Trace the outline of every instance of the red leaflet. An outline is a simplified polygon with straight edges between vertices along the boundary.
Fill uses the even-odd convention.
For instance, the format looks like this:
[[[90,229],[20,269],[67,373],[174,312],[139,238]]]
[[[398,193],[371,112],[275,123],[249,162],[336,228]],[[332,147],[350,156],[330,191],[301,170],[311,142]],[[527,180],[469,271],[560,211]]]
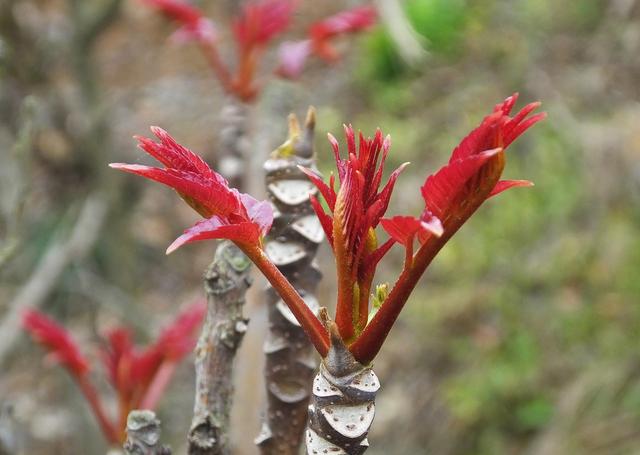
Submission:
[[[206,306],[203,301],[188,307],[167,327],[162,331],[156,342],[144,349],[134,346],[132,332],[123,326],[112,330],[105,335],[105,343],[100,352],[102,361],[109,381],[118,396],[118,418],[114,419],[106,413],[98,392],[92,384],[88,373],[90,369],[89,363],[83,355],[67,331],[46,316],[34,310],[28,310],[23,317],[23,326],[37,342],[45,346],[55,360],[69,370],[92,409],[106,438],[113,445],[122,445],[127,414],[133,409],[153,409],[169,383],[176,365],[194,348],[196,341],[194,334],[204,318]]]
[[[390,145],[389,135],[384,139],[381,131],[377,130],[374,138],[365,139],[361,133],[357,149],[353,128],[345,126],[348,154],[345,159],[341,159],[337,140],[331,136],[328,136],[334,151],[340,183],[339,192],[335,193],[333,176],[328,185],[310,170],[304,170],[325,199],[333,216],[329,217],[313,197],[312,200],[314,208],[328,237],[332,243],[335,256],[338,276],[338,305],[336,315],[336,322],[344,339],[348,340],[367,323],[369,294],[376,264],[392,244],[378,246],[375,229],[387,208],[396,179],[405,166],[401,166],[392,173],[386,185],[380,190],[385,161]]]
[[[377,11],[372,6],[362,6],[341,12],[312,24],[308,32],[308,39],[282,43],[279,49],[279,66],[276,72],[281,77],[292,79],[299,77],[302,72],[306,60],[313,54],[330,62],[337,60],[339,55],[330,42],[339,35],[360,32],[375,24],[377,17]]]
[[[260,1],[246,3],[243,9],[241,16],[236,19],[233,25],[233,29],[237,42],[241,48],[250,48],[256,46],[262,46],[266,44],[277,35],[283,32],[289,25],[295,4],[290,0],[262,0]]]
[[[23,314],[22,324],[26,331],[30,333],[34,340],[44,346],[49,350],[51,358],[62,365],[68,370],[83,394],[94,414],[106,439],[112,444],[121,443],[118,431],[106,414],[98,393],[91,383],[89,376],[90,367],[88,361],[82,354],[78,346],[72,339],[67,330],[40,312],[30,309]]]
[[[361,6],[335,14],[312,25],[309,32],[313,45],[316,54],[327,60],[334,60],[338,58],[337,53],[330,43],[331,39],[338,35],[358,32],[372,26],[377,21],[377,13],[374,7],[370,6]]]
[[[179,144],[165,131],[153,126],[152,131],[160,139],[159,143],[143,137],[138,138],[140,148],[151,155],[163,164],[166,168],[158,168],[141,165],[115,163],[109,164],[113,168],[139,175],[162,183],[175,189],[185,201],[201,215],[209,219],[201,221],[189,229],[168,248],[168,253],[185,244],[204,239],[228,238],[240,244],[252,245],[259,244],[261,239],[270,229],[273,217],[271,206],[266,200],[261,202],[246,194],[242,194],[228,186],[228,182],[220,175],[215,172],[196,154]]]
[[[383,227],[394,240],[407,246],[416,233],[421,244],[425,243],[430,237],[424,228],[424,223],[432,224],[436,218],[442,222],[446,236],[450,237],[484,200],[509,188],[521,186],[532,186],[529,181],[498,181],[504,167],[504,151],[516,138],[530,127],[545,117],[545,113],[529,116],[541,103],[532,103],[526,106],[512,118],[509,115],[519,95],[515,94],[495,107],[493,112],[454,149],[448,164],[426,179],[421,191],[425,204],[425,209],[420,218],[398,217],[383,221]]]
[[[203,301],[188,307],[168,326],[161,333],[155,342],[144,348],[135,346],[131,331],[123,327],[115,328],[106,334],[106,345],[102,352],[102,359],[112,385],[118,394],[121,411],[121,416],[125,417],[131,409],[138,408],[147,395],[150,387],[164,364],[168,363],[177,364],[194,348],[196,341],[194,334],[204,318],[206,307]],[[165,389],[154,391],[154,400],[146,400],[149,408],[153,408],[159,396]]]
[[[283,78],[294,79],[300,76],[304,68],[306,61],[313,51],[312,41],[308,39],[307,40],[295,41],[288,41],[281,43],[278,52],[279,65],[276,71],[277,75]]]
[[[541,103],[530,103],[513,117],[509,116],[517,99],[517,93],[495,107],[493,112],[455,148],[448,163],[435,173],[427,178],[421,190],[425,203],[425,209],[419,218],[404,216],[382,220],[382,226],[393,239],[405,246],[407,254],[405,267],[392,291],[363,333],[350,348],[356,358],[365,363],[373,359],[422,274],[438,252],[485,200],[492,196],[512,187],[533,185],[527,181],[499,181],[505,164],[505,150],[518,136],[547,115],[543,113],[529,116]],[[420,247],[414,257],[413,252],[414,237],[418,239]]]
[[[34,340],[46,348],[49,352],[50,358],[62,365],[70,371],[73,376],[80,377],[88,373],[90,369],[88,361],[81,352],[79,347],[65,328],[59,325],[54,321],[36,310],[30,309],[24,312],[22,322],[24,329],[30,333]]]
[[[179,39],[184,40],[193,40],[213,43],[215,40],[215,29],[212,22],[204,17],[203,13],[200,10],[184,1],[176,0],[141,0],[151,7],[156,9],[171,19],[176,21],[183,26],[177,31],[175,36]]]

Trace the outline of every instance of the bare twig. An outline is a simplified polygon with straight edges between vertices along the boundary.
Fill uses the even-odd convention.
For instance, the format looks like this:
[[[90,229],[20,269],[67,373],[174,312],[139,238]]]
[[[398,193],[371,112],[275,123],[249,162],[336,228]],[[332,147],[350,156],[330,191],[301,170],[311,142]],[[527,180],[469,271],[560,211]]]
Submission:
[[[11,455],[20,453],[20,433],[18,429],[18,424],[15,419],[13,408],[10,404],[0,404],[0,455]]]
[[[126,455],[171,455],[171,451],[169,447],[160,444],[161,426],[154,412],[146,410],[134,410],[129,413],[126,430],[127,434],[127,439],[123,447]]]
[[[195,351],[196,387],[194,414],[188,437],[190,455],[229,455],[228,430],[233,390],[232,376],[233,360],[247,328],[247,321],[242,314],[242,309],[245,302],[245,294],[250,285],[249,273],[250,269],[250,262],[236,246],[229,242],[223,242],[218,247],[213,261],[205,273],[205,286],[208,302],[208,310],[202,332]]]
[[[266,241],[266,250],[272,260],[301,294],[308,305],[314,310],[319,308],[315,294],[321,274],[313,263],[319,244],[323,238],[323,231],[309,201],[309,195],[315,191],[315,187],[299,169],[298,165],[315,169],[315,157],[313,151],[313,141],[315,122],[314,110],[310,107],[304,130],[300,131],[296,117],[291,115],[289,119],[289,139],[272,156],[265,164],[268,195],[273,203],[276,215],[273,226]],[[299,453],[306,420],[306,412],[310,394],[311,382],[316,365],[314,351],[306,335],[291,313],[273,289],[267,289],[269,327],[264,349],[266,357],[265,374],[267,393],[267,409],[261,432],[256,441],[263,455],[293,455]]]
[[[60,277],[68,265],[72,262],[80,259],[88,253],[96,240],[105,220],[107,209],[107,203],[100,194],[93,194],[86,199],[82,207],[74,227],[67,239],[54,241],[42,258],[31,276],[8,305],[8,311],[0,325],[0,366],[13,346],[20,332],[20,316],[23,310],[40,306],[56,285]]]
[[[12,192],[5,188],[6,192],[13,195],[6,203],[2,222],[6,234],[0,245],[0,270],[9,262],[16,253],[21,242],[21,227],[23,219],[23,211],[28,191],[27,182],[29,181],[28,162],[29,151],[32,145],[34,128],[35,100],[31,97],[27,97],[23,102],[21,121],[11,152],[11,160],[14,165],[3,171],[14,174],[11,179],[7,178],[6,184],[16,189]]]

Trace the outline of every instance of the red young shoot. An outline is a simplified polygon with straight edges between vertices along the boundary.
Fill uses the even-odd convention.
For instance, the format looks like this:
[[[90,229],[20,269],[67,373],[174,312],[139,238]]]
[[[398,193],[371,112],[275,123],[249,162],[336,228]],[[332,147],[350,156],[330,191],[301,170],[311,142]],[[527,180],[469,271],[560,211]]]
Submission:
[[[519,95],[515,94],[495,107],[493,112],[454,149],[448,164],[427,178],[421,190],[425,203],[425,208],[420,218],[396,217],[382,221],[383,227],[392,238],[411,249],[415,238],[420,246],[409,267],[405,267],[391,292],[361,336],[351,347],[352,352],[359,361],[366,363],[372,360],[378,352],[396,319],[422,274],[438,252],[485,200],[498,193],[513,187],[532,185],[526,181],[499,181],[505,165],[505,150],[517,137],[547,115],[543,113],[529,116],[541,103],[530,103],[513,117],[509,115]],[[433,225],[437,221],[441,223],[442,235],[438,236],[427,230],[426,225]]]
[[[261,89],[258,79],[258,71],[263,56],[271,42],[288,28],[298,3],[296,0],[254,0],[244,4],[239,15],[234,19],[232,28],[236,49],[236,69],[231,69],[220,57],[219,44],[213,23],[199,10],[184,0],[140,0],[179,24],[180,28],[174,33],[173,38],[180,41],[195,41],[200,47],[215,76],[225,91],[239,100],[247,103],[255,101]],[[281,77],[293,79],[300,75],[308,57],[313,54],[331,63],[340,58],[331,43],[337,36],[364,31],[376,22],[376,10],[368,5],[341,12],[312,24],[309,29],[308,37],[302,41],[282,43],[279,53],[280,62],[274,73]]]
[[[167,250],[168,254],[186,244],[201,240],[220,239],[227,239],[232,241],[255,263],[299,320],[319,352],[324,353],[328,350],[328,336],[322,324],[307,306],[302,298],[275,266],[267,257],[262,248],[262,239],[271,227],[273,216],[271,205],[266,201],[259,201],[228,186],[228,182],[221,176],[210,168],[198,155],[180,145],[162,129],[153,127],[152,130],[161,142],[155,142],[146,138],[138,138],[141,148],[163,164],[165,168],[115,163],[110,167],[142,176],[174,188],[185,201],[201,215],[207,218],[197,223],[172,243]]]
[[[126,417],[132,409],[154,409],[170,382],[177,365],[195,346],[194,334],[204,318],[206,307],[203,301],[186,308],[161,334],[157,340],[145,349],[139,349],[134,345],[131,332],[125,328],[115,328],[106,335],[105,344],[101,351],[101,358],[109,380],[118,397],[118,418],[110,418],[104,408],[100,395],[89,378],[90,364],[83,356],[67,330],[36,310],[28,310],[23,317],[23,325],[36,341],[48,349],[52,358],[67,369],[77,384],[91,408],[107,441],[114,446],[121,445],[125,437]]]
[[[420,191],[426,206],[419,217],[405,215],[384,219],[396,180],[406,165],[401,166],[391,173],[386,184],[382,185],[384,166],[390,146],[390,139],[377,130],[373,138],[366,138],[360,133],[357,141],[352,127],[345,126],[347,156],[341,156],[338,140],[329,135],[337,167],[338,189],[333,174],[327,183],[311,170],[302,169],[317,187],[330,211],[326,213],[318,200],[312,196],[311,201],[335,256],[338,288],[335,322],[340,336],[357,361],[367,364],[375,357],[418,281],[437,253],[485,200],[509,188],[532,185],[527,180],[500,181],[505,164],[505,151],[516,138],[545,117],[545,113],[530,115],[540,103],[529,104],[514,116],[509,117],[517,98],[517,94],[497,105],[492,113],[455,148],[448,163],[426,179]],[[306,305],[300,295],[269,259],[262,248],[262,238],[270,228],[273,218],[269,204],[230,188],[225,180],[207,166],[201,158],[178,144],[163,130],[153,129],[160,143],[140,138],[141,148],[159,160],[166,168],[119,164],[113,167],[158,181],[173,188],[196,210],[206,218],[188,230],[170,246],[168,252],[193,241],[224,238],[235,242],[263,273],[296,317],[319,353],[325,357],[330,345],[327,329]],[[392,290],[377,293],[375,299],[377,311],[369,322],[370,296],[377,264],[396,241],[405,248],[405,265]],[[376,229],[380,223],[391,239],[379,246]]]

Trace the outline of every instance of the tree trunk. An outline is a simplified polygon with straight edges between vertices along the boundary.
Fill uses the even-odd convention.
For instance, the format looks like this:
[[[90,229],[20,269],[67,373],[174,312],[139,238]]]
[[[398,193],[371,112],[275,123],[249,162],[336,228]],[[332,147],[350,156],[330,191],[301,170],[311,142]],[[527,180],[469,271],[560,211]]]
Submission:
[[[249,276],[250,262],[238,248],[230,242],[221,242],[218,247],[214,260],[205,272],[205,286],[208,302],[208,309],[204,325],[195,351],[196,383],[196,392],[193,418],[188,437],[190,455],[226,455],[230,453],[228,441],[229,418],[233,392],[232,371],[235,354],[247,329],[248,320],[243,317],[242,310],[245,300],[245,294],[250,284]]]
[[[294,115],[289,117],[289,137],[287,142],[273,153],[271,158],[265,163],[267,191],[275,210],[274,225],[267,239],[265,249],[270,258],[301,295],[312,310],[317,312],[318,306],[315,294],[321,274],[313,262],[319,244],[323,239],[323,231],[309,201],[309,195],[316,191],[315,187],[297,167],[299,165],[315,169],[315,159],[313,151],[313,141],[315,122],[314,110],[310,109],[302,133]],[[266,292],[268,307],[268,333],[264,345],[266,359],[265,374],[267,394],[267,409],[261,432],[256,441],[262,455],[298,455],[302,443],[311,381],[316,367],[315,352],[306,335],[291,312],[271,287]]]
[[[331,346],[327,357],[323,359],[319,370],[313,382],[313,392],[309,412],[309,419],[305,442],[308,455],[332,454],[337,455],[359,455],[364,453],[369,446],[367,436],[375,414],[375,398],[380,386],[378,378],[369,366],[365,366],[356,361],[343,343],[333,322],[328,323],[331,336]]]

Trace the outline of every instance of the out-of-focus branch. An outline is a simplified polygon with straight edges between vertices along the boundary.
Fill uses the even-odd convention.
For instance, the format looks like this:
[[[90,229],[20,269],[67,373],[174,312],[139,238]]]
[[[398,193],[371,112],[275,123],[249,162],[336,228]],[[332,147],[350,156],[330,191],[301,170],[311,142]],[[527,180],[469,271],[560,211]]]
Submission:
[[[247,319],[243,318],[242,310],[245,300],[245,294],[250,284],[249,274],[250,262],[236,246],[229,242],[222,242],[218,247],[213,261],[204,274],[208,305],[207,316],[195,351],[196,387],[194,414],[188,437],[190,455],[226,455],[230,453],[228,442],[228,430],[233,391],[232,373],[234,357],[247,328]]]
[[[82,32],[82,37],[89,43],[93,43],[118,17],[122,3],[122,0],[107,0],[97,10],[90,19],[87,20]]]
[[[11,455],[21,453],[20,450],[20,434],[18,429],[18,425],[15,419],[13,408],[10,404],[3,404],[0,405],[0,455]]]
[[[26,182],[28,182],[28,159],[29,151],[32,145],[34,128],[33,123],[33,118],[35,114],[35,101],[29,97],[24,100],[20,127],[14,144],[12,148],[12,159],[14,163],[13,171],[18,173],[18,177],[14,175],[11,184],[16,190],[12,199],[8,201],[3,214],[3,224],[6,229],[5,237],[0,244],[0,270],[16,253],[20,243],[22,214],[28,190]]]
[[[156,416],[154,412],[146,410],[134,410],[129,413],[126,429],[127,435],[127,439],[123,447],[126,455],[171,455],[171,451],[169,447],[165,446],[160,443],[161,430],[160,421]]]
[[[74,227],[67,239],[54,240],[39,262],[31,276],[8,305],[8,311],[0,325],[0,364],[1,366],[21,332],[20,315],[25,308],[39,307],[54,288],[63,272],[69,264],[82,258],[88,253],[97,239],[106,217],[107,209],[107,204],[102,194],[92,194],[84,202]]]
[[[374,2],[380,14],[379,15],[384,24],[389,35],[393,41],[399,54],[407,64],[414,66],[424,61],[428,54],[426,50],[426,39],[418,34],[414,29],[403,10],[399,0],[375,0]]]

